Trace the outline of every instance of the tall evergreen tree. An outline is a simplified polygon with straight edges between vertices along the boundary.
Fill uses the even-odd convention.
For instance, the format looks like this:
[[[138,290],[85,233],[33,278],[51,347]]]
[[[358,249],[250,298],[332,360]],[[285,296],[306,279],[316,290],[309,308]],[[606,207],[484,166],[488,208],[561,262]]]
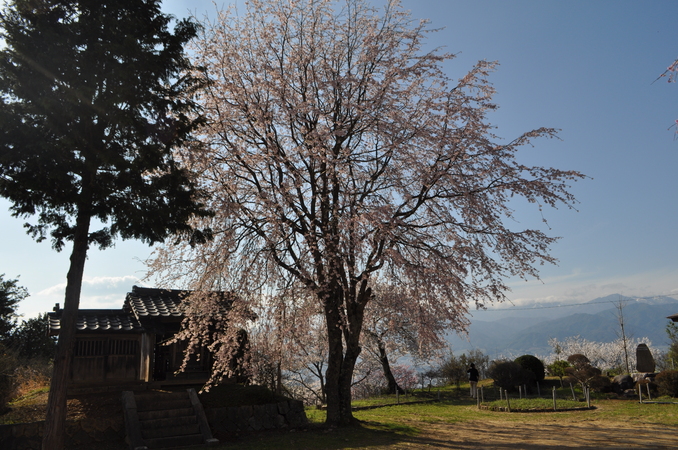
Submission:
[[[7,342],[8,347],[16,351],[18,357],[23,360],[37,359],[50,360],[54,358],[56,343],[56,338],[49,335],[49,321],[47,313],[43,313],[33,318],[27,320],[16,326]]]
[[[202,194],[175,156],[174,148],[189,145],[192,134],[203,122],[192,96],[201,84],[184,52],[184,45],[196,35],[198,25],[186,19],[177,23],[172,32],[169,28],[172,17],[161,13],[159,0],[12,0],[0,13],[0,32],[7,46],[0,52],[0,193],[12,202],[12,215],[20,217],[36,216],[37,220],[24,226],[39,241],[51,235],[53,247],[60,251],[69,240],[72,244],[60,337],[54,365],[43,448],[62,448],[66,409],[66,387],[85,261],[90,244],[109,248],[116,237],[139,239],[150,244],[164,240],[171,233],[183,233],[197,239],[206,235],[193,231],[186,223],[191,217],[208,215],[202,203]]]
[[[4,274],[0,274],[0,344],[9,338],[16,325],[16,317],[17,319],[16,309],[19,302],[28,296],[28,292],[25,288],[18,285],[18,279],[4,280]]]

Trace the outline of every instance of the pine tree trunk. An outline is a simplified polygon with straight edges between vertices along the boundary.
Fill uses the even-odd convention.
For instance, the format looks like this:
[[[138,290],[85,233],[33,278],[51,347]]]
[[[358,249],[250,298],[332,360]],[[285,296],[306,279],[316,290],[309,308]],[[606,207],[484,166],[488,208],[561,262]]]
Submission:
[[[70,257],[70,267],[68,273],[63,312],[61,316],[59,336],[50,387],[42,446],[42,450],[59,450],[64,448],[65,442],[65,427],[67,411],[67,391],[75,339],[76,325],[84,268],[87,255],[90,218],[88,213],[81,213],[77,220],[72,253]]]

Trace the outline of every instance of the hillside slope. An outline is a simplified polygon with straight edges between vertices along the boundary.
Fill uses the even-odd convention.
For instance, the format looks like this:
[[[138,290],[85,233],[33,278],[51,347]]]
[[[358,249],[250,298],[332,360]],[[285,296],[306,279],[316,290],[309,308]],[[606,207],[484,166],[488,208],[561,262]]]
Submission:
[[[563,339],[578,335],[590,341],[609,342],[617,339],[620,330],[617,309],[610,299],[618,300],[621,296],[616,295],[590,301],[571,309],[577,311],[561,317],[563,306],[557,313],[549,314],[548,308],[535,315],[536,310],[521,310],[501,312],[497,320],[481,320],[473,319],[467,338],[452,335],[447,338],[455,354],[474,349],[481,350],[492,358],[525,354],[546,355],[552,351],[547,341],[551,338]],[[678,300],[667,297],[648,300],[634,300],[624,303],[623,313],[627,337],[642,338],[649,338],[654,348],[665,348],[669,342],[664,328],[669,322],[665,316],[678,313]],[[482,316],[479,311],[475,316]]]

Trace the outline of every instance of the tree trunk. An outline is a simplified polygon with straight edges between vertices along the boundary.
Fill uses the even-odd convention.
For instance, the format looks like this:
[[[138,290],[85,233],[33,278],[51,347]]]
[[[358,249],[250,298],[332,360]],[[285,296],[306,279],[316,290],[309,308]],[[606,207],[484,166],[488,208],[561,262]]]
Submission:
[[[326,374],[327,410],[326,426],[343,426],[352,424],[355,420],[352,414],[351,405],[351,390],[353,378],[353,372],[361,350],[359,339],[362,328],[365,300],[371,294],[365,283],[357,299],[347,300],[346,315],[346,321],[343,320],[339,311],[344,302],[343,291],[340,287],[335,294],[331,295],[329,300],[325,303],[325,312],[328,331],[328,342],[329,346],[328,359],[328,366]]]
[[[315,369],[314,373],[317,377],[319,381],[320,385],[320,396],[319,400],[321,404],[326,404],[327,400],[325,378],[323,372],[323,362],[313,363],[312,364]]]
[[[66,413],[67,415],[67,391],[75,338],[77,314],[78,310],[85,263],[87,255],[90,218],[89,213],[82,213],[78,216],[76,227],[65,292],[64,308],[61,316],[59,336],[50,387],[42,446],[42,450],[58,450],[64,448]]]
[[[353,420],[350,404],[350,384],[349,387],[349,394],[347,400],[345,389],[340,388],[343,381],[342,372],[344,361],[344,351],[340,316],[338,312],[338,308],[326,304],[325,311],[327,321],[328,337],[328,364],[325,376],[326,380],[327,410],[326,424],[330,426],[337,426],[349,424]]]
[[[382,366],[383,371],[385,377],[387,381],[387,392],[390,394],[397,392],[403,395],[405,392],[398,384],[391,370],[384,342],[378,338],[377,340],[377,344],[379,352],[379,360]]]
[[[282,395],[282,374],[281,361],[277,362],[276,372],[275,393],[278,395]]]

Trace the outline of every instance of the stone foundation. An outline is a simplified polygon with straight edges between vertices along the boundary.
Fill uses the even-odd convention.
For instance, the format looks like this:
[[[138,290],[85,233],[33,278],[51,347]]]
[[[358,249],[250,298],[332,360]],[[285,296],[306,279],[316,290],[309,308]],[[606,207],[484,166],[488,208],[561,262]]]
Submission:
[[[71,449],[82,448],[96,448],[96,444],[104,442],[124,444],[125,434],[123,417],[111,417],[98,419],[85,419],[78,421],[68,421],[66,425],[66,443],[65,448]],[[40,422],[0,425],[0,448],[7,450],[19,450],[40,449],[45,421]]]
[[[212,408],[204,410],[212,431],[215,435],[227,436],[242,433],[285,428],[293,429],[308,424],[302,401],[289,400],[281,402],[263,405],[258,405],[235,407]]]
[[[273,404],[205,409],[210,428],[215,435],[224,436],[275,429],[292,429],[308,424],[302,401],[290,400]],[[87,419],[67,422],[65,449],[82,449],[101,448],[104,442],[112,448],[122,448],[125,444],[125,432],[124,421],[122,416],[98,419]],[[0,426],[0,450],[27,450],[40,449],[44,426],[44,421]]]

